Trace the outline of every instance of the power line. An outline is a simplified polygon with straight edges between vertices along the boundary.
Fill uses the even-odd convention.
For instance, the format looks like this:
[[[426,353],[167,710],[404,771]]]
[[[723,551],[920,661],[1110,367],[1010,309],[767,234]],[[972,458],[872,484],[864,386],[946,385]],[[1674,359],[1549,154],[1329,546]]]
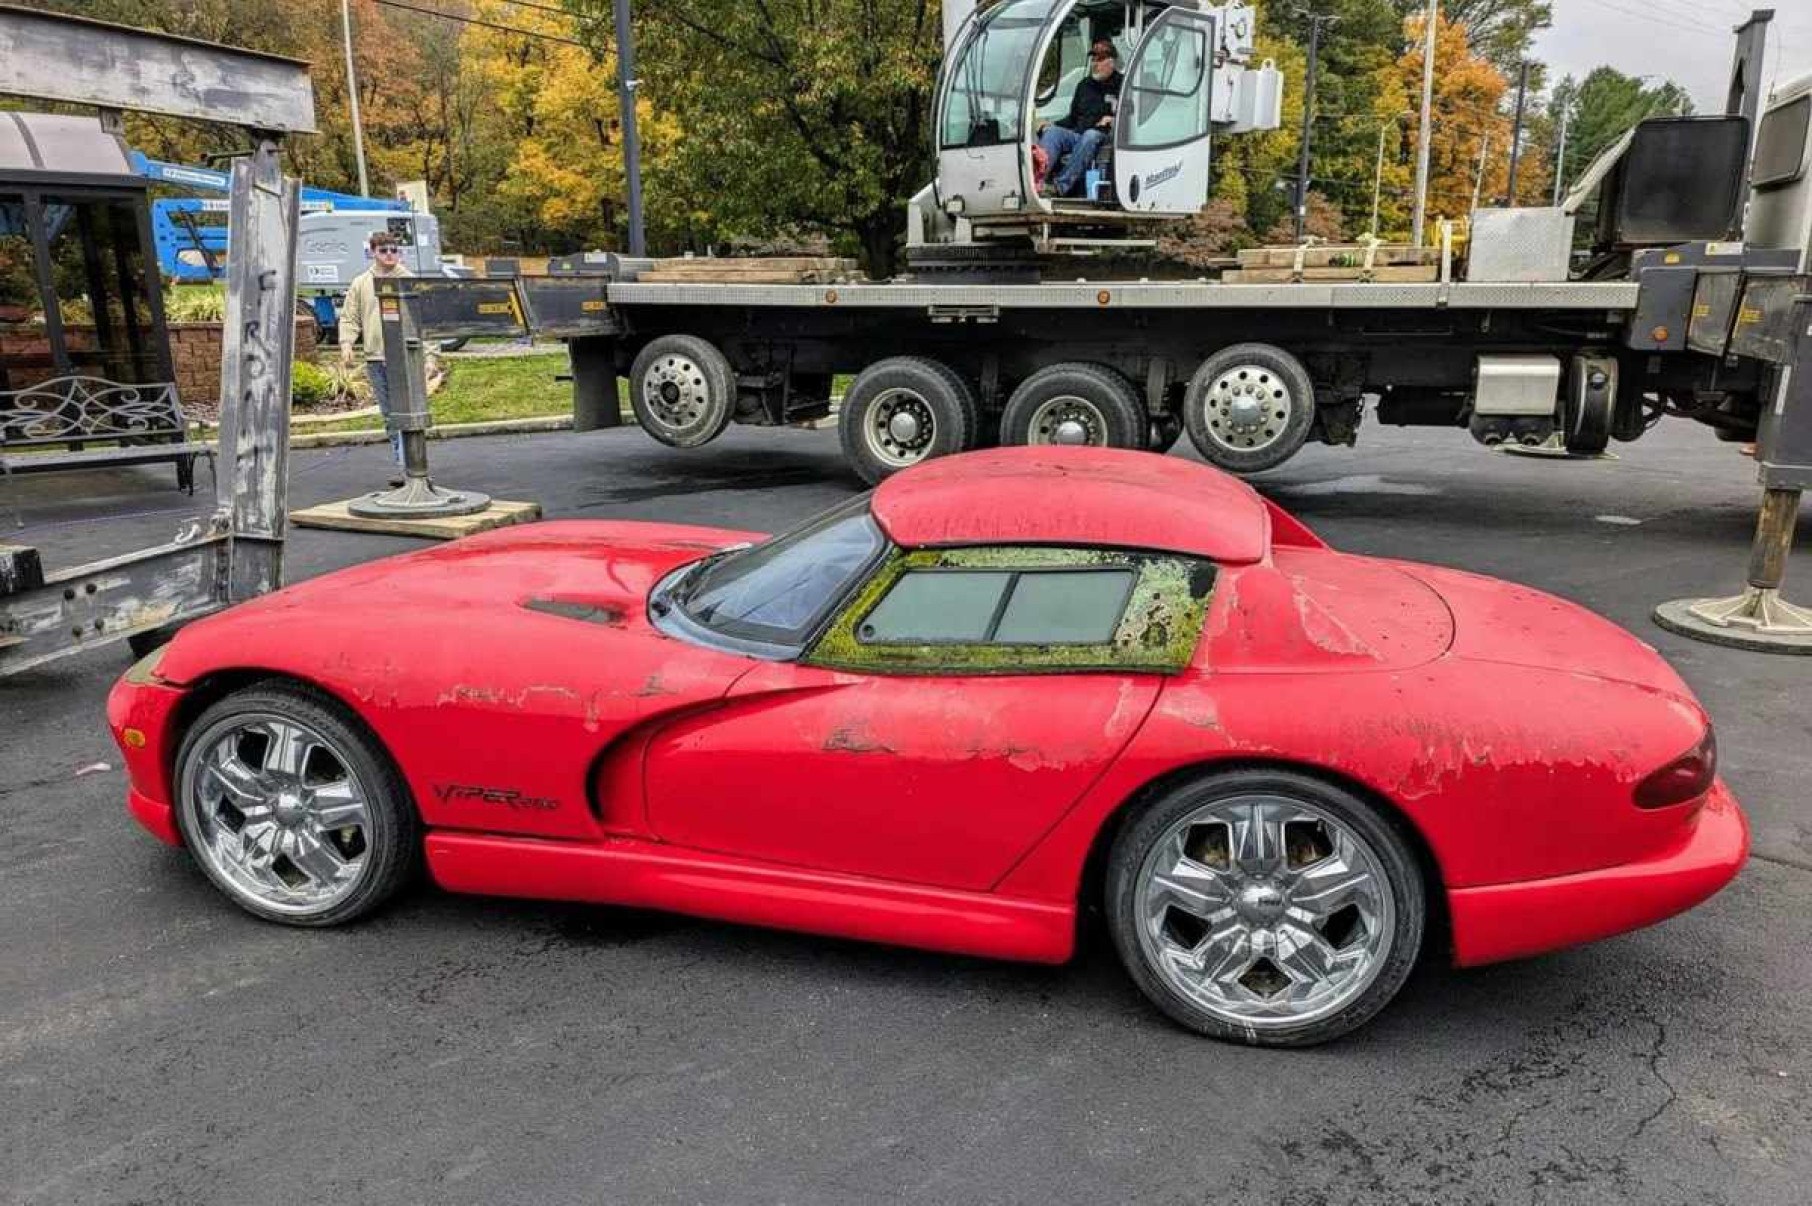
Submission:
[[[1690,33],[1701,34],[1705,32],[1702,26],[1693,26],[1660,14],[1643,12],[1637,9],[1625,7],[1610,0],[1588,0],[1607,10],[1626,16],[1668,25]]]
[[[535,39],[544,40],[587,49],[592,48],[579,40],[488,21],[478,18],[462,16],[438,10],[405,3],[400,0],[374,0],[378,5],[413,12],[463,24],[481,27]]]

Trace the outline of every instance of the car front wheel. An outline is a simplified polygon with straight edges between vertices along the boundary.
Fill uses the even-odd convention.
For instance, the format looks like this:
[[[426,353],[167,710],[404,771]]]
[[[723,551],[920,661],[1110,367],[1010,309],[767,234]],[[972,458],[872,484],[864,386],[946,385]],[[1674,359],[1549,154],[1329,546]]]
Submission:
[[[325,926],[353,920],[378,908],[411,879],[420,858],[419,821],[404,785],[380,745],[328,698],[298,685],[270,681],[232,693],[206,709],[184,737],[175,765],[176,821],[186,847],[214,885],[243,909],[265,919],[300,926]]]
[[[1415,855],[1393,821],[1357,795],[1308,775],[1282,770],[1245,770],[1216,773],[1171,790],[1144,810],[1116,837],[1109,857],[1106,908],[1115,945],[1130,975],[1151,1001],[1180,1024],[1205,1035],[1259,1046],[1305,1046],[1334,1039],[1363,1025],[1397,994],[1416,963],[1426,926],[1426,893]]]

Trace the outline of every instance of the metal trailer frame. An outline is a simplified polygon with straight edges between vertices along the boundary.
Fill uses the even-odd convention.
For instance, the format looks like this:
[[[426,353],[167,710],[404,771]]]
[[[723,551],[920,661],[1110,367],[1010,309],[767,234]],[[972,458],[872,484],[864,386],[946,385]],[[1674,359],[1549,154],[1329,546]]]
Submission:
[[[0,92],[91,106],[107,112],[129,109],[241,125],[254,134],[255,149],[234,164],[222,374],[221,467],[213,516],[188,527],[167,544],[46,575],[35,548],[0,547],[0,676],[119,640],[152,638],[162,630],[280,585],[285,520],[295,246],[300,184],[281,175],[280,140],[285,134],[314,132],[314,103],[307,65],[296,60],[9,5],[0,7]]]

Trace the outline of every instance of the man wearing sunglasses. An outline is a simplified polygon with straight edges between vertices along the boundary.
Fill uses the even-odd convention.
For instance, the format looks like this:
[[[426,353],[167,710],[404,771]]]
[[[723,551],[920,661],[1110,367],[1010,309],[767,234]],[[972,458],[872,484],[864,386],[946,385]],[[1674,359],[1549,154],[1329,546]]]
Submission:
[[[372,266],[354,278],[342,303],[338,331],[343,363],[349,368],[357,363],[358,353],[362,349],[366,375],[390,436],[393,454],[397,464],[402,463],[400,434],[392,423],[390,401],[384,358],[383,326],[379,316],[374,278],[412,275],[402,262],[402,248],[398,237],[386,230],[371,233],[367,242]]]
[[[1075,196],[1100,146],[1112,138],[1112,127],[1123,81],[1112,41],[1102,38],[1091,45],[1089,72],[1076,87],[1068,115],[1055,123],[1041,124],[1036,135],[1050,165],[1044,188],[1046,196]]]

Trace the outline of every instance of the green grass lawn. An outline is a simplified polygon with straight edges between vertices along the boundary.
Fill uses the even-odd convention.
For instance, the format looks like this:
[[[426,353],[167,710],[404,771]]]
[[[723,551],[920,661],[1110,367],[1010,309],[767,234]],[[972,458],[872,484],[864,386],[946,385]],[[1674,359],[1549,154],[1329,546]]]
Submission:
[[[448,360],[449,376],[445,386],[429,400],[433,423],[441,425],[572,414],[572,383],[554,379],[567,368],[565,357],[538,355],[532,356],[486,359]],[[367,415],[325,424],[311,424],[305,429],[311,433],[382,428],[378,415]]]
[[[429,400],[434,425],[456,424],[572,414],[572,382],[555,380],[556,374],[566,372],[567,360],[559,356],[537,355],[480,359],[447,359],[450,375],[446,385]],[[366,415],[328,423],[312,424],[295,430],[311,433],[382,429],[382,421],[377,415]],[[619,378],[619,395],[626,420],[633,422],[628,405],[628,382]],[[832,389],[840,396],[848,387],[851,377],[839,374]]]

